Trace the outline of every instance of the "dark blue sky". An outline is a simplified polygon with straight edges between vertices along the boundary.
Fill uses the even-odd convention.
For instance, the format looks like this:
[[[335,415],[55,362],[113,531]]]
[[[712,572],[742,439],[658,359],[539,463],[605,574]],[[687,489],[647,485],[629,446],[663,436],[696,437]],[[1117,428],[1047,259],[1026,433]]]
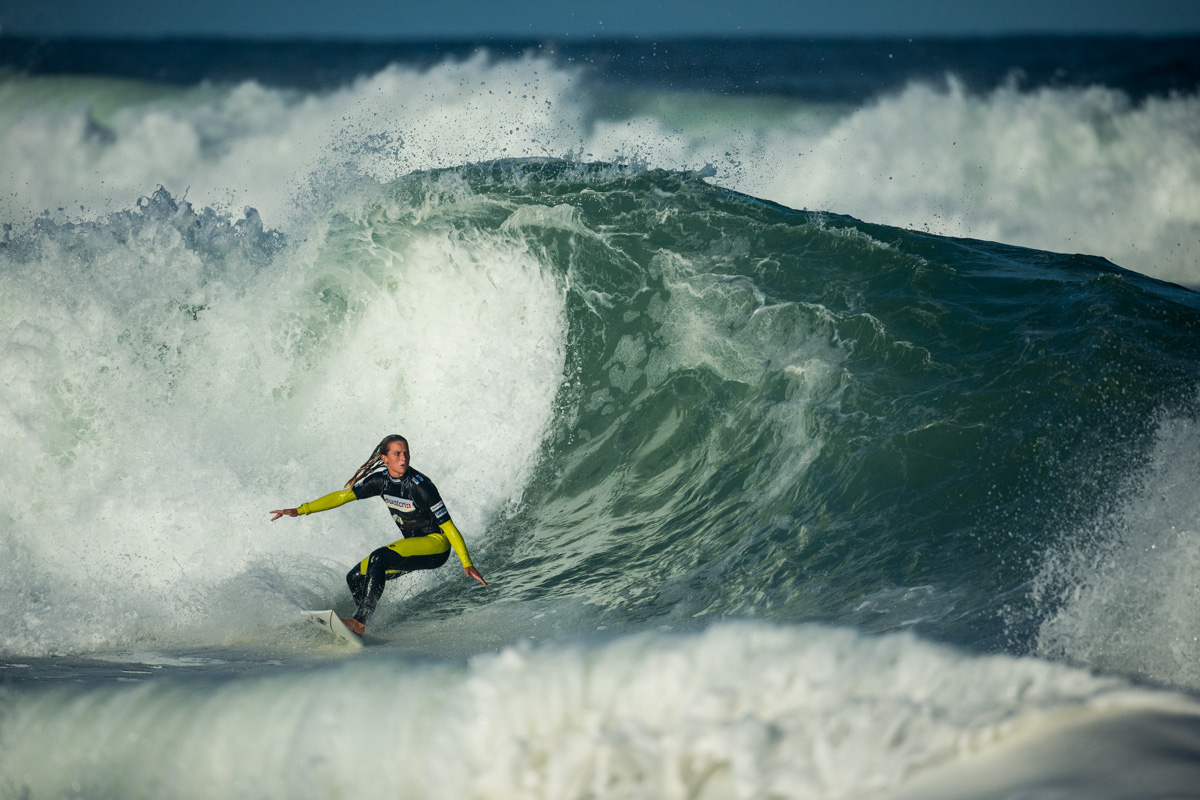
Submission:
[[[581,0],[430,0],[420,3],[403,0],[206,0],[181,3],[164,0],[0,0],[0,35],[87,36],[218,35],[222,36],[407,38],[499,36],[602,37],[697,35],[766,35],[988,34],[1041,32],[1163,34],[1200,32],[1200,0],[998,0],[992,3],[969,0],[739,0],[720,2],[713,0]]]

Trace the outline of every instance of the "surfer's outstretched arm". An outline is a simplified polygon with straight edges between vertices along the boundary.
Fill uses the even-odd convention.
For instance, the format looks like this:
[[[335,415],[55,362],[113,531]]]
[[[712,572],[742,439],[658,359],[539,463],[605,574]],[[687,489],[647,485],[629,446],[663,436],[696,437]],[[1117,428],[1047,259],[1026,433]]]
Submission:
[[[448,519],[440,524],[439,528],[451,545],[463,566],[465,573],[485,586],[489,585],[474,566],[466,547],[464,539],[454,524],[452,520]]]
[[[282,509],[269,512],[274,515],[270,521],[274,521],[283,516],[294,517],[329,510],[353,501],[357,499],[352,489],[344,489],[326,495],[308,503],[303,504],[297,508]]]

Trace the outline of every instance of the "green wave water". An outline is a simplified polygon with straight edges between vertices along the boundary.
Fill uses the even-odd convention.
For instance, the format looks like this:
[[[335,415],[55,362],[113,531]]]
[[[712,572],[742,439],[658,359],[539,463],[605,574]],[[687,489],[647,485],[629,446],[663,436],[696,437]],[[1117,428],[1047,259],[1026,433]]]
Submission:
[[[563,160],[511,160],[423,172],[382,183],[331,167],[299,205],[289,231],[271,231],[250,208],[236,222],[160,190],[129,211],[74,223],[44,218],[0,247],[6,339],[0,354],[0,477],[15,499],[3,513],[0,732],[0,796],[154,797],[388,796],[397,785],[419,797],[962,797],[961,769],[980,792],[1068,786],[1073,797],[1123,797],[1123,779],[1170,795],[1194,784],[1200,656],[1192,614],[1200,557],[1197,488],[1200,295],[1093,258],[947,238],[781,206],[711,185],[699,174]],[[297,620],[299,608],[349,606],[341,575],[392,530],[382,510],[364,502],[299,520],[267,521],[267,513],[337,489],[378,438],[397,429],[411,439],[414,464],[434,477],[492,588],[473,587],[453,568],[391,582],[371,626],[376,645],[349,661]],[[377,785],[355,785],[363,758],[380,765]],[[1099,767],[1081,756],[1100,741],[1115,753]],[[462,767],[444,781],[446,753]]]
[[[602,628],[702,625],[726,617],[843,622],[874,631],[906,626],[966,646],[1019,652],[1033,645],[1043,620],[1057,613],[1050,586],[1071,587],[1074,577],[1044,572],[1082,534],[1137,499],[1143,475],[1164,447],[1163,423],[1187,436],[1196,418],[1198,295],[1089,257],[1056,254],[872,225],[838,215],[796,211],[709,185],[699,175],[551,160],[501,162],[412,175],[390,183],[352,182],[318,210],[304,240],[264,230],[254,214],[232,226],[159,193],[138,211],[75,224],[47,223],[9,246],[11,319],[27,318],[10,334],[8,424],[13,482],[44,473],[36,459],[50,457],[104,503],[117,485],[153,483],[158,466],[143,454],[189,435],[214,445],[181,468],[202,474],[197,491],[225,497],[248,475],[255,493],[318,493],[379,429],[402,426],[460,489],[459,516],[485,530],[488,559],[511,600],[584,603]],[[207,555],[162,585],[167,593],[201,580],[234,582],[247,565]],[[110,550],[145,552],[150,563],[170,557],[156,527],[114,528]],[[56,569],[38,553],[46,534],[26,517],[12,540],[24,572]],[[78,437],[98,437],[108,456],[90,471],[70,447]],[[49,286],[59,287],[61,331],[32,313]],[[305,546],[344,561],[322,523]],[[445,586],[441,612],[480,602]],[[270,464],[282,456],[295,461],[284,488]],[[101,574],[125,572],[96,545]],[[292,570],[255,546],[268,571]],[[52,407],[29,405],[40,390],[58,398]],[[224,528],[213,541],[248,546]]]
[[[1140,469],[1153,459],[1161,421],[1195,418],[1200,312],[1196,293],[1125,271],[1099,258],[1056,254],[893,229],[834,215],[799,212],[710,186],[693,175],[541,162],[484,166],[455,172],[526,245],[562,284],[567,308],[569,367],[544,455],[519,509],[503,519],[504,579],[525,598],[583,598],[611,625],[702,624],[721,617],[839,621],[877,631],[905,626],[970,647],[1023,651],[1054,604],[1030,602],[1029,587],[1045,568],[1043,557],[1128,499]],[[426,191],[428,177],[392,185],[396,192]],[[472,211],[470,226],[490,224]]]

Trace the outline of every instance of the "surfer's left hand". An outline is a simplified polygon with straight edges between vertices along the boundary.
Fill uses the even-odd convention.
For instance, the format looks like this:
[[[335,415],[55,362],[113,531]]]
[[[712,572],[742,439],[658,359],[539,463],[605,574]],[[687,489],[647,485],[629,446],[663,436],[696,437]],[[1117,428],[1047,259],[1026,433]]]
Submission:
[[[478,581],[486,587],[489,586],[477,569],[473,566],[469,567],[465,567],[464,570],[467,575]]]

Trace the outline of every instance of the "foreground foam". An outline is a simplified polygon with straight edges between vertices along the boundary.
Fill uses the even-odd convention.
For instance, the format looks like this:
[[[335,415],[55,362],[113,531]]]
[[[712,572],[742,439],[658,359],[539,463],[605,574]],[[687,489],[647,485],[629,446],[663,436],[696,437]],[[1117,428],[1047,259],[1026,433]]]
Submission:
[[[951,761],[1052,732],[1060,753],[1070,754],[1075,729],[1119,711],[1196,716],[1197,707],[1183,698],[1134,690],[1121,682],[1029,659],[971,657],[905,636],[865,638],[846,630],[784,627],[720,625],[696,637],[644,634],[603,642],[534,649],[519,646],[463,663],[430,664],[380,656],[337,667],[241,681],[190,683],[165,680],[103,689],[62,688],[10,698],[0,728],[0,784],[7,792],[38,797],[75,793],[93,797],[350,797],[496,797],[500,798],[767,797],[889,797]],[[1161,765],[1195,773],[1195,736],[1190,741],[1142,740]],[[1094,774],[1119,775],[1130,750],[1116,749],[1114,763],[1087,762]],[[995,777],[982,772],[957,785],[963,796],[980,794]],[[1003,779],[1018,783],[1025,767],[1015,763]],[[371,763],[373,780],[361,781],[362,763]],[[1077,753],[1059,767],[1084,767]],[[1149,793],[1169,784],[1151,781],[1142,787]],[[54,769],[46,767],[43,753],[55,752]],[[1126,737],[1118,724],[1109,734]]]

